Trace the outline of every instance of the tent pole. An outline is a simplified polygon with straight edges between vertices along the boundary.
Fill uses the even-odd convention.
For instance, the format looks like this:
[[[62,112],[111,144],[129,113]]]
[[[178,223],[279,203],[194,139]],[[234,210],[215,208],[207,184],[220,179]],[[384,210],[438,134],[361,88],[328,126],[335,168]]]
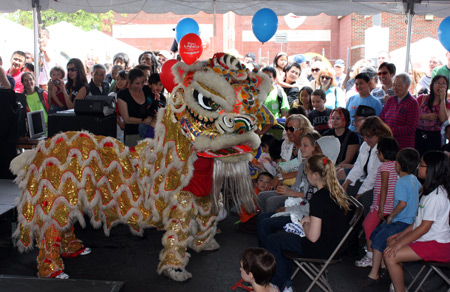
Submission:
[[[216,0],[213,0],[213,31],[213,39],[212,43],[213,43],[212,47],[213,51],[213,55],[216,51],[215,48],[215,44],[217,33],[216,13]]]
[[[407,8],[407,35],[406,52],[405,71],[407,73],[409,72],[410,52],[411,39],[412,31],[412,27],[414,12],[414,0],[409,2],[408,1]]]
[[[39,85],[40,70],[39,61],[39,51],[40,53],[39,46],[39,23],[38,19],[39,0],[32,0],[33,14],[33,20],[34,42],[34,69],[35,81],[37,85],[38,87]]]

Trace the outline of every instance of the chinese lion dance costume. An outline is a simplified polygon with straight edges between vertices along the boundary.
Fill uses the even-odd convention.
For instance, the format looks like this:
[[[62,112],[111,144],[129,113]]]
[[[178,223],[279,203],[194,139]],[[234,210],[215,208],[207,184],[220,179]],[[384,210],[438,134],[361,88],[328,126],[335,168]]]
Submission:
[[[69,132],[59,134],[45,141],[41,141],[36,148],[26,151],[12,161],[11,170],[17,175],[16,182],[22,191],[17,205],[19,225],[14,233],[20,252],[31,249],[35,240],[39,249],[38,262],[38,275],[42,277],[54,277],[62,273],[64,268],[62,257],[75,257],[86,249],[74,234],[73,225],[77,222],[84,227],[86,214],[95,228],[102,227],[107,236],[111,228],[120,223],[128,225],[132,233],[142,235],[144,228],[153,227],[165,230],[162,240],[163,246],[157,271],[177,281],[184,281],[193,276],[185,269],[191,255],[186,251],[188,247],[196,251],[219,249],[215,238],[221,193],[231,195],[235,204],[242,205],[248,211],[255,211],[254,196],[247,163],[252,159],[251,152],[259,146],[260,140],[254,131],[259,119],[259,110],[271,86],[270,81],[264,74],[249,70],[231,55],[216,53],[213,58],[190,65],[180,62],[171,67],[176,85],[167,101],[167,106],[158,111],[155,138],[144,140],[134,147],[128,148],[112,137],[96,136],[86,132]]]

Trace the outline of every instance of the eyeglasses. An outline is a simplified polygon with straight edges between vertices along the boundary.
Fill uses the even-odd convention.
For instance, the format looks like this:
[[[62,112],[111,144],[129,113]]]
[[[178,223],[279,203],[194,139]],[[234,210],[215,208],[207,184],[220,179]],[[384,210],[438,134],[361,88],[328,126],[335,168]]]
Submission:
[[[321,76],[319,77],[323,80],[329,80],[332,78],[328,76]]]
[[[361,135],[361,138],[366,141],[369,140],[370,140],[375,136],[365,136]]]
[[[75,72],[78,70],[74,67],[70,67],[72,68],[67,68],[67,71],[70,72]]]
[[[390,74],[389,73],[388,71],[382,71],[377,73],[378,76]]]
[[[354,125],[360,122],[361,121],[362,121],[366,118],[357,118],[359,119],[354,119],[353,121],[353,125]]]
[[[312,67],[311,72],[318,72],[321,70],[318,68],[313,68]]]
[[[289,127],[286,127],[286,131],[294,132],[299,130],[302,128],[291,127],[293,126]]]

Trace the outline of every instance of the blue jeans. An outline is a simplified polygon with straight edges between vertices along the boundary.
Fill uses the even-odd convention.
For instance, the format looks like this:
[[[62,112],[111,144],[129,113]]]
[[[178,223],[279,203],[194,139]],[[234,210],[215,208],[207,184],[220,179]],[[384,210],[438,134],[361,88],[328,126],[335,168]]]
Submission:
[[[372,233],[370,237],[372,241],[372,243],[371,247],[383,253],[386,247],[386,242],[389,237],[393,235],[401,232],[409,226],[411,224],[409,224],[399,221],[396,222],[391,222],[391,224],[386,224],[388,223],[384,222],[378,226],[376,228]]]
[[[270,218],[273,213],[263,213],[258,216],[258,221],[257,226],[259,246],[265,248],[274,255],[276,262],[276,272],[271,281],[274,284],[281,288],[290,286],[293,284],[290,278],[292,274],[292,261],[283,255],[283,251],[291,251],[300,254],[302,253],[301,246],[301,237],[292,233],[288,233],[283,230],[284,225],[291,222],[290,216],[285,216]]]

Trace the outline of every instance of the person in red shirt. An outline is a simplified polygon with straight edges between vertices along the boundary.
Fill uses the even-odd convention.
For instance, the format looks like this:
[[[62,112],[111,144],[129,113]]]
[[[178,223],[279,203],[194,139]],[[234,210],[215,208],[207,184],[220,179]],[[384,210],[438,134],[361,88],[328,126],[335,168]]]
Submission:
[[[26,56],[25,52],[19,51],[15,51],[12,56],[11,59],[11,65],[10,69],[5,74],[9,75],[14,78],[15,84],[15,86],[14,91],[18,93],[22,93],[24,89],[21,79],[22,74],[22,70],[25,64]]]
[[[248,213],[241,205],[241,211],[239,215],[240,220],[236,224],[236,230],[244,232],[252,233],[256,233],[256,221],[257,215],[261,212],[258,207],[256,213]],[[270,184],[274,177],[268,172],[263,172],[258,175],[255,190],[256,196],[260,192],[269,190]]]

